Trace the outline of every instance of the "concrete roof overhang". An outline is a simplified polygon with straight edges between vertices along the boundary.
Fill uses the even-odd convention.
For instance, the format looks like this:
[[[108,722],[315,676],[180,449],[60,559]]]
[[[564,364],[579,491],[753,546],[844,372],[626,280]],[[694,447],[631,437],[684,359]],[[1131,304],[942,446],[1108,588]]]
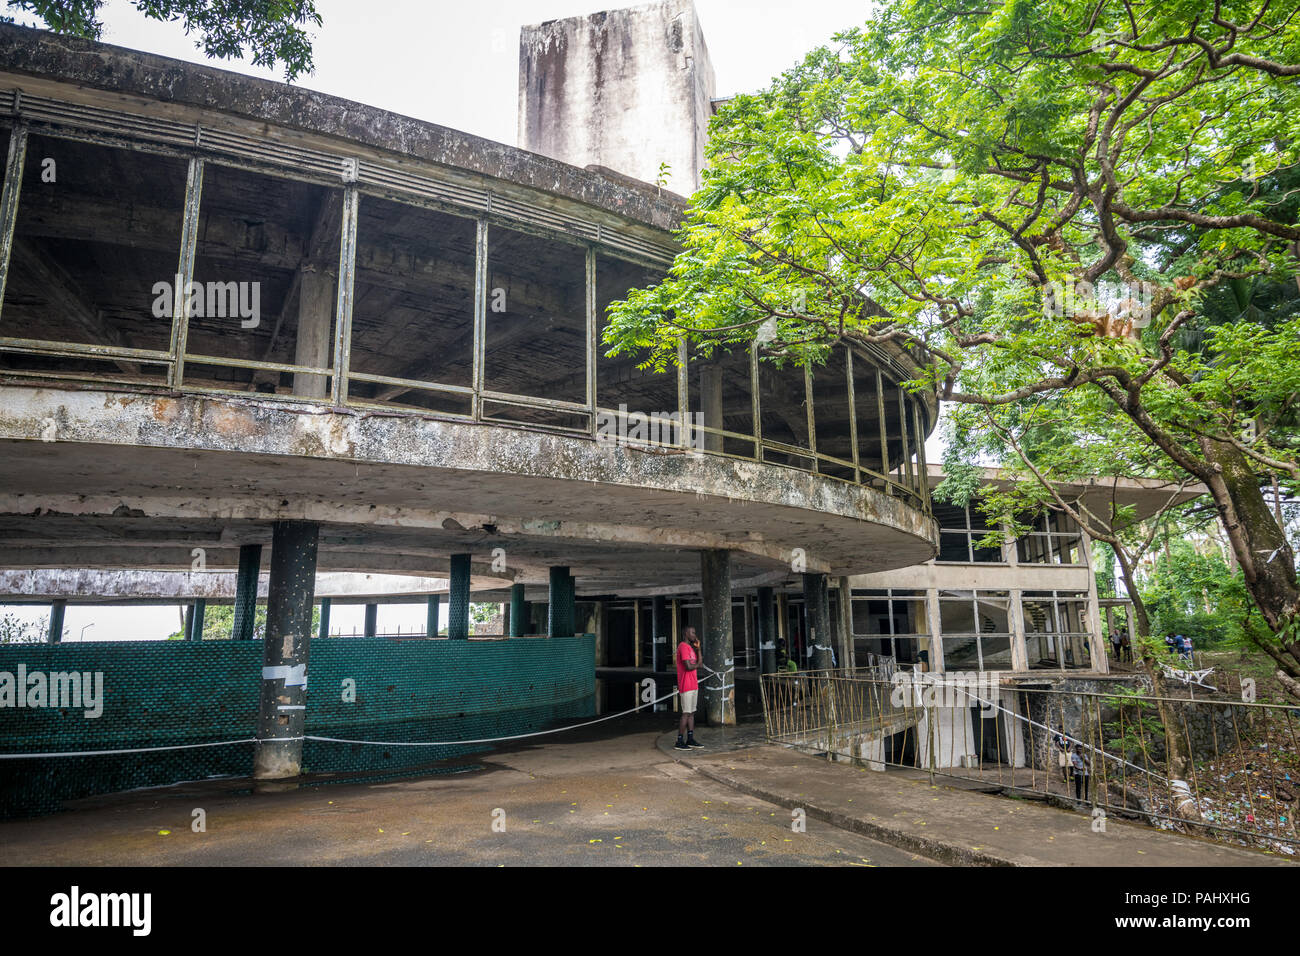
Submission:
[[[156,107],[186,107],[249,120],[397,154],[531,188],[593,206],[662,230],[676,227],[687,202],[683,197],[622,177],[609,177],[528,151],[350,100],[290,85],[102,43],[9,24],[0,24],[0,61],[4,72],[116,94],[134,111],[147,111]]]
[[[924,513],[878,491],[798,470],[696,452],[643,448],[527,429],[267,401],[10,385],[0,408],[0,568],[190,568],[193,548],[203,547],[208,568],[234,567],[239,544],[269,541],[269,521],[300,518],[322,522],[321,570],[446,575],[450,553],[471,553],[475,575],[541,585],[550,565],[569,565],[583,594],[649,594],[698,589],[700,549],[725,548],[733,553],[733,580],[740,586],[785,579],[800,558],[810,571],[853,574],[917,564],[935,553],[936,526]]]
[[[1169,504],[1180,504],[1209,493],[1204,484],[1192,483],[1181,487],[1178,483],[1160,479],[1132,478],[1117,476],[1100,476],[1086,481],[1055,483],[1056,488],[1067,501],[1079,501],[1092,513],[1101,516],[1109,514],[1112,503],[1118,506],[1132,506],[1136,520],[1142,520],[1151,517]],[[983,484],[1005,489],[1015,481],[999,468],[982,468]],[[930,487],[934,487],[946,477],[941,465],[929,465],[928,470]]]
[[[914,564],[935,553],[936,528],[925,514],[879,491],[775,465],[670,449],[637,448],[498,424],[489,426],[408,413],[336,409],[321,405],[78,386],[39,387],[3,385],[0,424],[0,568],[190,568],[192,549],[204,547],[209,568],[234,567],[239,544],[268,541],[268,521],[299,517],[322,522],[321,569],[442,575],[453,552],[474,554],[474,575],[502,584],[545,582],[547,565],[567,564],[578,579],[579,594],[651,594],[698,589],[698,549],[725,548],[733,553],[733,579],[738,586],[786,579],[800,558],[809,570],[848,575]],[[188,130],[212,129],[290,148],[314,149],[489,191],[629,236],[670,254],[686,200],[659,190],[344,99],[207,67],[25,28],[0,24],[0,88],[22,118],[20,103],[46,100],[125,115]],[[884,351],[905,378],[913,360],[899,349]],[[493,567],[495,549],[505,550],[505,571]]]

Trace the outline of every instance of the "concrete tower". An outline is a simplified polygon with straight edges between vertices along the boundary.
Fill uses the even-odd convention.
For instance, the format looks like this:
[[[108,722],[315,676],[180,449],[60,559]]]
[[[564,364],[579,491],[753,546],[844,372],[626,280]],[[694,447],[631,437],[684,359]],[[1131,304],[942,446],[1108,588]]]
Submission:
[[[687,196],[698,187],[715,87],[714,72],[692,0],[663,0],[658,3],[527,26],[521,30],[520,53],[518,142],[521,147],[578,166],[602,166],[644,182],[657,182],[661,163],[670,164],[664,187]]]

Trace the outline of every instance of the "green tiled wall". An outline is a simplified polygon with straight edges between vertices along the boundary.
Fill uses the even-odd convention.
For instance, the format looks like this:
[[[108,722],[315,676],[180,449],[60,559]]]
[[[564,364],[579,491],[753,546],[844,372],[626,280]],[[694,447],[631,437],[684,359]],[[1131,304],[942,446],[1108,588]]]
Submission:
[[[544,729],[560,719],[594,714],[594,637],[524,638],[502,641],[396,640],[381,638],[329,638],[313,640],[310,651],[306,728],[309,735],[384,741],[460,740],[506,736]],[[78,709],[0,707],[0,753],[31,753],[154,747],[251,738],[255,731],[262,649],[261,642],[148,642],[0,645],[0,670],[15,673],[20,662],[31,672],[104,672],[103,715],[89,719]],[[0,817],[49,812],[71,798],[218,776],[246,776],[252,771],[252,743],[129,755],[0,760]],[[304,773],[400,771],[457,755],[488,749],[486,745],[387,747],[305,741],[303,755]],[[356,701],[343,702],[343,680],[355,680]]]

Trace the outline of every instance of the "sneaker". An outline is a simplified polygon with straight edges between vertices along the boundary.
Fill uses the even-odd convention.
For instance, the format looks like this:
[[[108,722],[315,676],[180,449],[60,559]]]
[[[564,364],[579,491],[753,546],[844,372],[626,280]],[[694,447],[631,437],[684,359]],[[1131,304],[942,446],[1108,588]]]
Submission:
[[[692,737],[686,741],[687,749],[704,749],[706,746],[698,742]]]
[[[684,743],[680,737],[679,737],[674,745],[674,749],[679,750],[687,750],[691,749],[688,744]]]

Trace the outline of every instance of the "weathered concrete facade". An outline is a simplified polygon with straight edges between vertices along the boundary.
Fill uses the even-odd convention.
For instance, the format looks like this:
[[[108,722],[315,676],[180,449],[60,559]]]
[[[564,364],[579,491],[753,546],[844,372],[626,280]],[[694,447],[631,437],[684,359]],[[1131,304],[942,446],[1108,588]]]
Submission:
[[[0,132],[8,148],[4,328],[0,367],[11,385],[0,408],[0,435],[12,444],[2,466],[11,551],[0,566],[141,568],[189,567],[193,548],[203,547],[210,568],[234,567],[239,548],[259,541],[269,519],[318,520],[321,569],[445,574],[448,554],[471,552],[477,574],[488,574],[497,547],[496,586],[544,584],[557,542],[571,549],[579,593],[677,591],[695,582],[673,555],[680,548],[732,548],[737,582],[755,581],[784,567],[797,548],[810,569],[835,573],[917,558],[933,545],[914,462],[936,408],[897,387],[911,364],[904,355],[844,356],[834,375],[859,377],[862,439],[853,444],[842,407],[811,421],[812,384],[800,369],[781,376],[751,353],[723,367],[686,356],[683,369],[658,376],[639,373],[635,356],[607,361],[598,342],[604,303],[653,278],[669,258],[679,202],[645,189],[350,103],[111,48],[8,27],[0,43],[15,71],[0,86],[11,120]],[[176,257],[193,286],[257,286],[265,320],[211,313],[202,294],[175,304],[153,291]],[[603,442],[598,418],[637,414],[698,416],[712,432],[699,445],[653,434]],[[57,164],[59,180],[43,182],[45,162]]]
[[[573,164],[602,166],[645,183],[660,181],[660,163],[671,167],[663,178],[665,188],[687,196],[699,186],[715,89],[714,71],[692,0],[666,0],[652,4],[523,27],[520,44],[518,144],[523,148]]]
[[[655,187],[329,97],[110,47],[0,25],[0,148],[6,156],[0,218],[0,584],[18,601],[192,601],[190,637],[198,637],[206,602],[235,601],[240,641],[261,594],[274,607],[277,648],[264,659],[259,774],[293,775],[298,755],[272,741],[299,737],[299,670],[308,665],[310,603],[320,601],[323,629],[333,600],[366,603],[369,637],[380,601],[428,596],[431,637],[445,590],[452,640],[468,639],[471,590],[527,616],[510,633],[597,633],[598,662],[611,655],[619,599],[655,609],[650,663],[666,669],[688,609],[653,599],[701,591],[701,554],[712,555],[706,654],[716,670],[707,697],[716,721],[737,718],[729,605],[796,572],[822,582],[925,560],[936,550],[923,445],[937,418],[936,398],[903,389],[919,359],[899,351],[838,343],[824,368],[775,368],[757,347],[706,357],[683,346],[676,369],[642,370],[643,355],[609,356],[602,340],[608,303],[664,275],[684,201]],[[659,6],[601,20],[602,43],[635,21],[623,81],[649,68],[686,91],[689,118],[664,143],[689,143],[684,158],[664,157],[678,175],[697,176],[713,78],[690,5],[675,13]],[[648,153],[614,123],[616,82],[597,111],[612,115],[600,147]],[[337,573],[407,575],[413,580],[376,587],[330,583]],[[273,527],[310,529],[282,539],[279,562],[271,549]],[[663,133],[662,103],[639,106]]]
[[[1117,600],[1106,610],[1099,601],[1089,537],[1059,511],[1032,517],[1032,531],[1017,540],[1001,528],[1003,544],[990,548],[982,544],[992,530],[973,504],[965,509],[936,504],[934,510],[940,533],[940,552],[922,565],[851,577],[853,637],[858,654],[884,658],[902,666],[932,672],[986,671],[1018,676],[1075,673],[1105,674],[1110,670],[1101,621],[1107,614],[1116,628],[1130,612]],[[1138,518],[1152,513],[1171,498],[1189,500],[1204,491],[1198,487],[1180,488],[1157,480],[1114,479],[1104,484],[1059,487],[1064,498],[1077,500],[1094,513],[1103,513],[1109,501],[1133,508]],[[985,481],[994,487],[1007,483],[994,469],[986,469]],[[929,481],[937,486],[944,475],[934,466]]]

